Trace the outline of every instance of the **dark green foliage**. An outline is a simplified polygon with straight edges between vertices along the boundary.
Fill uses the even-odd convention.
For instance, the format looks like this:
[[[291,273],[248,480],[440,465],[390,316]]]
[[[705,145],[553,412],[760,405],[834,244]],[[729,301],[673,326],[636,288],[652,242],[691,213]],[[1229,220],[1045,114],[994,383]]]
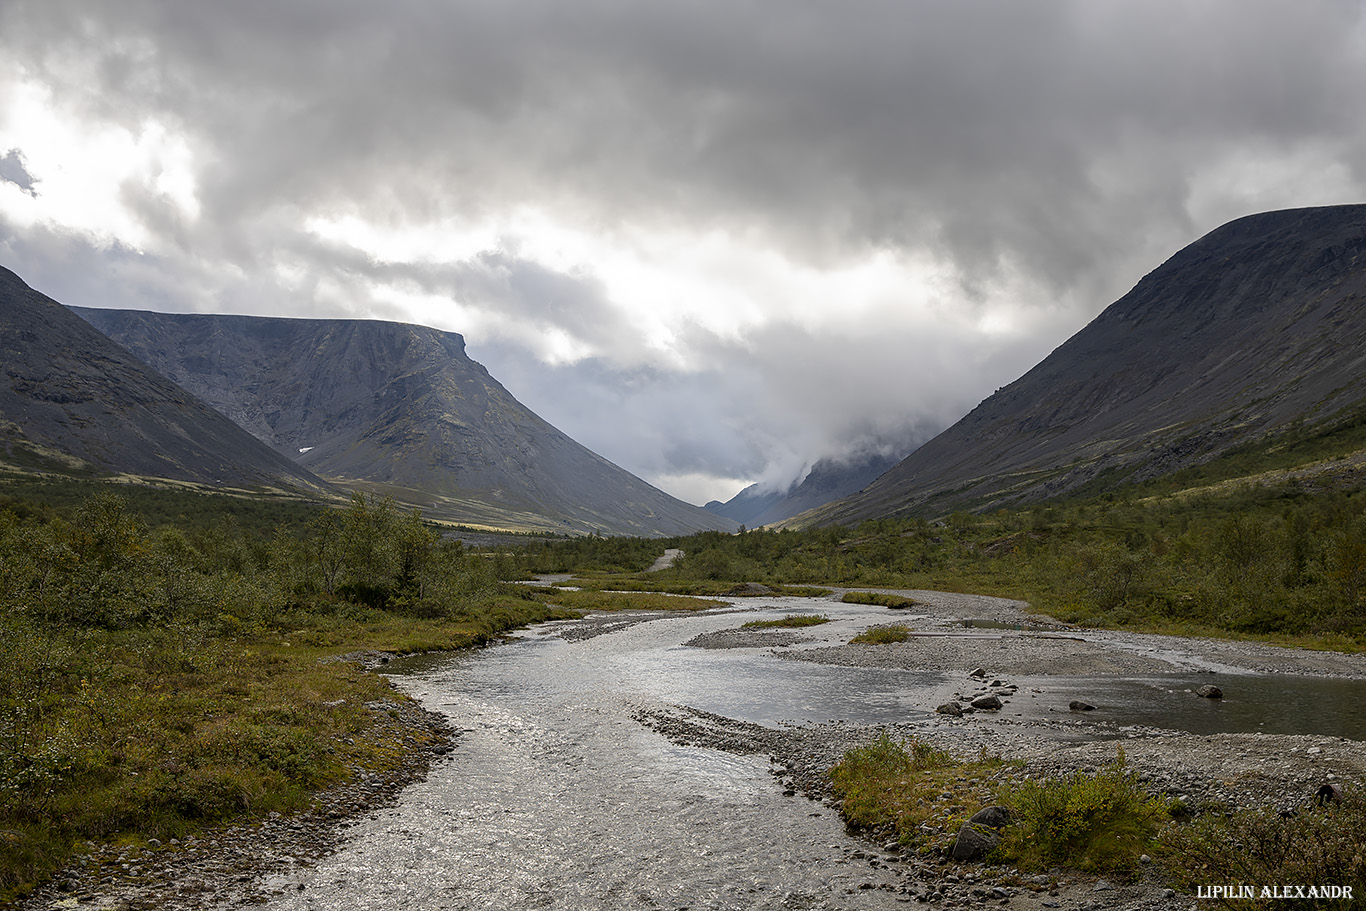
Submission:
[[[1191,890],[1213,884],[1253,885],[1257,894],[1250,898],[1230,897],[1210,903],[1215,907],[1245,911],[1286,907],[1314,909],[1344,909],[1360,907],[1361,896],[1366,895],[1366,861],[1361,841],[1366,830],[1366,801],[1350,793],[1345,799],[1284,815],[1272,809],[1244,811],[1225,817],[1207,815],[1186,826],[1173,827],[1164,832],[1161,840],[1165,862],[1177,884]],[[1274,898],[1260,895],[1261,887],[1286,885],[1351,887],[1354,898]]]
[[[632,571],[637,572],[665,547],[680,547],[686,554],[672,569],[634,578],[629,582],[677,591],[720,592],[739,582],[755,582],[770,586],[819,584],[976,592],[1016,597],[1069,622],[1160,630],[1307,637],[1338,648],[1366,642],[1366,492],[1337,486],[1313,490],[1291,480],[1285,483],[1229,485],[1163,497],[1137,487],[1124,497],[1111,493],[1093,501],[1070,501],[984,515],[955,514],[938,524],[917,519],[868,521],[854,528],[834,527],[799,530],[750,530],[742,535],[704,534],[661,541],[597,539],[542,543],[521,552],[522,565],[532,573],[600,567],[623,553],[633,553]],[[885,604],[886,593],[850,593],[849,599]]]

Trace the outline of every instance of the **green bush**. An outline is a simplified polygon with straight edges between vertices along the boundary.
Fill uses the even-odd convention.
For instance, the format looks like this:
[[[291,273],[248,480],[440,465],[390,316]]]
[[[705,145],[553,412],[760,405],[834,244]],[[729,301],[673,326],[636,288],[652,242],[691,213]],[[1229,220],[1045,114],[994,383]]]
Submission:
[[[998,800],[1012,810],[1013,820],[996,852],[1000,858],[1027,870],[1042,870],[1061,865],[1096,873],[1125,872],[1137,868],[1141,855],[1151,848],[1162,822],[1170,817],[1169,804],[1147,794],[1125,763],[1122,748],[1114,764],[1092,775],[1079,771],[1065,777],[1025,781],[1012,785],[999,794]]]

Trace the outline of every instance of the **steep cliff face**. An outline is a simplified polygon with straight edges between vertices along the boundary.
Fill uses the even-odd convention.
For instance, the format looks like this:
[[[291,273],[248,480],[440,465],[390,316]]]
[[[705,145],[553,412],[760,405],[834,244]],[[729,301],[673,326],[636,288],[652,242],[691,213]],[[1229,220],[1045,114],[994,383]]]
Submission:
[[[461,336],[420,326],[374,321],[285,319],[81,309],[77,313],[180,385],[194,393],[279,452],[320,475],[343,482],[374,485],[424,507],[426,513],[471,523],[548,530],[666,536],[734,526],[730,521],[673,498],[571,440],[523,406],[466,353]]]
[[[202,483],[216,486],[285,488],[319,492],[328,487],[309,472],[265,446],[230,421],[141,362],[59,304],[28,287],[17,275],[0,267],[0,460],[25,466],[144,476]]]
[[[1066,493],[1106,472],[1117,480],[1151,478],[1206,460],[1232,447],[1353,412],[1366,401],[1366,206],[1356,205],[1272,212],[1239,219],[1214,231],[1177,253],[1019,380],[1002,389],[860,493],[815,512],[813,521],[848,522],[884,515],[934,514],[954,509],[984,509]]]

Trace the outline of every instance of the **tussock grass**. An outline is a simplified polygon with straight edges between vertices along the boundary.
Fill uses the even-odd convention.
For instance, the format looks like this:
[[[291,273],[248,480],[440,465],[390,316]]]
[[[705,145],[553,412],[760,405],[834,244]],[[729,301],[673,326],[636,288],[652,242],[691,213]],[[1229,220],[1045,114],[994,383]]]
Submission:
[[[873,627],[857,635],[850,640],[850,644],[893,644],[907,641],[911,630],[904,625],[895,625]]]
[[[830,622],[830,617],[820,614],[791,614],[778,619],[750,621],[742,625],[742,629],[783,628],[802,628]]]
[[[882,606],[894,609],[900,609],[912,607],[921,603],[913,598],[882,592],[849,591],[841,597],[841,602]]]
[[[990,784],[1012,768],[1000,758],[981,754],[972,761],[956,760],[950,753],[918,739],[895,741],[884,733],[875,743],[847,751],[841,761],[830,770],[831,786],[841,801],[841,812],[850,827],[895,835],[901,844],[926,851],[945,847],[963,821],[993,800]]]

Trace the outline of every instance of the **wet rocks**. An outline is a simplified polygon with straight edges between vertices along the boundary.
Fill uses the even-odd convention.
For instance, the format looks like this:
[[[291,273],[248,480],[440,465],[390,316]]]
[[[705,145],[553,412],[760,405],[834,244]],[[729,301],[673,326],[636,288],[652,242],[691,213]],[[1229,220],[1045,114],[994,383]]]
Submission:
[[[1200,686],[1196,691],[1196,695],[1209,699],[1223,699],[1223,693],[1220,687],[1210,684]]]

